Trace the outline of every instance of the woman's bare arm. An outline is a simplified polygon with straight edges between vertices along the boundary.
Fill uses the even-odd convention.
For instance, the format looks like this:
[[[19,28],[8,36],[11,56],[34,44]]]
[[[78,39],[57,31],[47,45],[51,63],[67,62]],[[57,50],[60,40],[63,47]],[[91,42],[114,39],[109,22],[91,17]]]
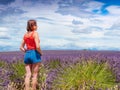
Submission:
[[[20,47],[20,50],[24,52],[26,51],[25,47],[24,49],[25,43],[23,39]]]
[[[39,37],[37,32],[35,32],[34,35],[36,47],[36,49],[42,56],[42,51],[40,47]]]

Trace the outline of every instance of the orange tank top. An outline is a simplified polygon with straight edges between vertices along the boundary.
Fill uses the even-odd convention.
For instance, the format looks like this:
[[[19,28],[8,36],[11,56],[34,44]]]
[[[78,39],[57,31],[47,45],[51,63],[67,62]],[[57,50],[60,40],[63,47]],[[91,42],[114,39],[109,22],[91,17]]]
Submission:
[[[35,41],[33,36],[34,32],[34,30],[29,37],[26,33],[24,36],[24,40],[28,51],[29,50],[35,50],[36,48],[36,46]]]

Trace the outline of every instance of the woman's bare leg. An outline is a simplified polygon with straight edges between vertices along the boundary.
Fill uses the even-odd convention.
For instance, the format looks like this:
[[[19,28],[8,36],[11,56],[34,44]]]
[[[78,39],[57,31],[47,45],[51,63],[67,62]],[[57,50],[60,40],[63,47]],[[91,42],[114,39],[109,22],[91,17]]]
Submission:
[[[31,64],[26,64],[25,67],[26,71],[25,82],[25,90],[30,90],[30,80],[31,76],[32,66]]]
[[[32,67],[33,76],[32,77],[32,90],[36,90],[37,81],[39,68],[41,63],[35,63],[37,64],[33,64]]]

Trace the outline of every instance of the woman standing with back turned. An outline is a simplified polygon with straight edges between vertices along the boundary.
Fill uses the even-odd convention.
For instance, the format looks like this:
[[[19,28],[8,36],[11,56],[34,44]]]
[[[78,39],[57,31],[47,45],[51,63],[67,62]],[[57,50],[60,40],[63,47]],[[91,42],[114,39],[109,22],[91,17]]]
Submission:
[[[24,59],[25,67],[26,71],[25,82],[25,90],[30,90],[30,79],[32,75],[32,90],[36,90],[37,81],[38,73],[41,62],[41,58],[42,52],[40,48],[40,40],[38,34],[36,30],[37,30],[37,24],[35,20],[29,20],[27,23],[27,31],[24,35],[20,48],[21,51],[25,52]],[[26,49],[25,47],[26,44]]]

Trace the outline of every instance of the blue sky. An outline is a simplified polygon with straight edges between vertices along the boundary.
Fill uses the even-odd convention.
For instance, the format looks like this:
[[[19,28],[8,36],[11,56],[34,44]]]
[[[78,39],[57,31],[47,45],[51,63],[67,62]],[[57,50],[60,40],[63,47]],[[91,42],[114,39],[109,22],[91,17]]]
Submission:
[[[27,20],[32,19],[33,19],[37,20],[38,26],[38,31],[40,38],[41,42],[40,44],[42,49],[44,50],[59,49],[59,50],[64,49],[70,49],[79,50],[83,49],[112,50],[120,50],[120,42],[119,44],[120,38],[120,0],[0,0],[0,51],[14,51],[19,50],[19,47],[23,36],[26,31],[26,24]]]

